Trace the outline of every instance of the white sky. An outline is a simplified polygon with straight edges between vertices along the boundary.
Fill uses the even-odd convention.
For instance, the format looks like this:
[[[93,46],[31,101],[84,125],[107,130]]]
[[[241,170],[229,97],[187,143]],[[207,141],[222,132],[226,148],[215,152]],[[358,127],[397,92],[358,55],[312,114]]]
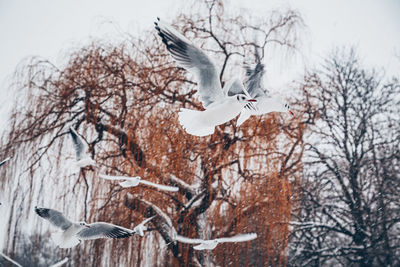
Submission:
[[[10,101],[8,87],[11,75],[20,61],[29,56],[39,56],[48,59],[57,64],[63,61],[63,56],[71,48],[85,43],[92,38],[114,38],[116,27],[104,21],[114,21],[121,31],[135,34],[144,29],[152,28],[154,19],[159,16],[168,21],[178,13],[181,5],[188,1],[180,0],[129,0],[116,0],[112,1],[98,0],[81,1],[77,0],[0,0],[0,106],[0,128],[4,122]],[[386,69],[389,74],[399,74],[400,60],[400,0],[395,0],[292,0],[232,0],[225,3],[246,10],[260,16],[267,15],[270,9],[280,7],[294,7],[301,13],[308,28],[304,42],[302,59],[288,65],[281,65],[274,70],[272,64],[267,64],[267,68],[271,71],[267,81],[271,86],[281,87],[296,78],[295,74],[306,65],[310,66],[316,63],[320,63],[322,58],[337,45],[355,45],[365,64]]]

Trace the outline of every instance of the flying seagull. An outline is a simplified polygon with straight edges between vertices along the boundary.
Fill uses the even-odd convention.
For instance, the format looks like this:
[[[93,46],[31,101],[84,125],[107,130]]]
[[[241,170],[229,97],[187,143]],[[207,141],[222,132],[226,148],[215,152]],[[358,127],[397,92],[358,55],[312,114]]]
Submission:
[[[267,90],[263,88],[262,83],[263,76],[265,72],[264,64],[261,63],[261,58],[258,52],[257,48],[255,48],[257,63],[255,67],[247,66],[246,69],[246,78],[245,85],[246,89],[251,96],[252,97],[257,100],[255,107],[246,105],[241,112],[239,117],[237,121],[237,126],[239,126],[243,123],[252,115],[261,115],[266,114],[272,112],[289,112],[293,117],[293,113],[290,109],[289,104],[285,103],[281,98],[276,96],[272,96]],[[239,88],[235,87],[231,87],[229,94],[236,94],[241,92]]]
[[[72,137],[73,142],[76,153],[76,158],[77,162],[76,163],[78,167],[83,168],[91,165],[96,166],[96,162],[92,159],[89,153],[89,148],[87,143],[71,126],[70,128],[70,133]]]
[[[128,229],[123,227],[108,223],[102,222],[97,222],[90,224],[85,223],[87,222],[72,222],[66,218],[64,216],[61,212],[52,209],[42,208],[35,207],[35,212],[41,217],[50,221],[55,227],[61,228],[62,232],[53,233],[52,237],[56,244],[61,248],[69,248],[77,245],[83,240],[88,240],[102,238],[125,238],[130,236],[134,233],[133,230]]]
[[[243,234],[230,237],[213,239],[212,240],[194,239],[189,238],[178,235],[176,236],[175,240],[179,242],[191,244],[198,244],[192,248],[199,250],[211,250],[215,248],[219,243],[230,242],[241,242],[253,240],[258,237],[256,233],[246,233],[248,234]]]
[[[161,190],[175,192],[179,191],[179,188],[177,187],[162,185],[154,183],[151,182],[146,180],[142,180],[140,176],[131,177],[121,176],[112,176],[103,174],[99,174],[99,177],[103,179],[112,180],[123,180],[123,182],[118,183],[123,187],[127,188],[128,187],[135,187],[139,185],[139,183],[140,183],[157,188],[159,190]]]
[[[146,224],[156,216],[153,216],[144,220],[133,229],[134,233],[137,234],[142,237],[144,236],[144,231],[148,230],[146,229],[148,228],[144,225]]]
[[[232,119],[237,116],[245,105],[249,104],[249,108],[252,108],[252,102],[257,102],[247,92],[240,81],[226,83],[225,87],[233,85],[240,88],[239,93],[231,95],[224,93],[230,91],[229,89],[222,89],[216,67],[210,58],[199,48],[194,45],[190,41],[171,26],[159,19],[155,23],[155,27],[171,55],[179,65],[194,74],[198,83],[198,91],[202,104],[205,109],[204,111],[193,110],[182,108],[178,114],[180,123],[186,131],[190,134],[198,136],[205,136],[213,134],[215,126],[222,124]]]
[[[1,166],[11,159],[11,157],[7,157],[7,158],[0,162],[0,166]]]

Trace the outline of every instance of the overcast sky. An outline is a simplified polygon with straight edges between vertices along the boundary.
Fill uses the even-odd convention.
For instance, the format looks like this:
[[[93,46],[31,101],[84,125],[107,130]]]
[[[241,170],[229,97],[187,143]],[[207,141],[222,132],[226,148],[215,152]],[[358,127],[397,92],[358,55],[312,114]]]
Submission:
[[[12,74],[19,62],[30,56],[38,56],[49,59],[57,65],[63,62],[64,56],[69,49],[86,43],[91,38],[113,38],[117,31],[127,32],[137,34],[146,29],[152,28],[154,19],[159,16],[168,21],[178,13],[184,0],[115,0],[111,1],[93,0],[0,0],[0,104],[2,108],[0,121],[4,121],[8,101],[6,97],[10,95],[7,88]],[[306,36],[303,48],[303,59],[290,65],[278,68],[269,80],[271,85],[279,87],[295,79],[294,74],[305,65],[312,65],[319,62],[333,47],[340,45],[355,46],[366,65],[386,69],[389,74],[399,74],[400,60],[400,0],[333,0],[329,1],[317,0],[233,0],[224,2],[239,9],[245,9],[259,16],[267,15],[269,10],[279,7],[283,8],[290,7],[297,9],[302,15],[307,26]],[[269,63],[269,69],[274,68]],[[114,24],[106,23],[111,20]]]

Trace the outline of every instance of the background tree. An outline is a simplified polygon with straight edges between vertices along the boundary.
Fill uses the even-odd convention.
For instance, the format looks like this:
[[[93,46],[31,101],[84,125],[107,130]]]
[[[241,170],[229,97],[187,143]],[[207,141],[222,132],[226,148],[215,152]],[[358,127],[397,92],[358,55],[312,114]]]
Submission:
[[[354,51],[341,50],[331,55],[321,70],[308,74],[301,86],[304,94],[303,102],[308,106],[310,117],[318,117],[313,126],[309,127],[306,162],[300,197],[292,225],[294,229],[291,238],[289,266],[322,266],[326,265],[349,266],[395,266],[399,265],[400,241],[399,237],[400,224],[400,194],[398,189],[400,185],[399,166],[400,145],[399,94],[400,85],[398,79],[384,80],[381,74],[363,68]]]
[[[6,193],[9,213],[7,227],[6,252],[16,259],[22,258],[25,234],[32,236],[37,250],[42,251],[44,238],[36,234],[49,227],[33,213],[33,206],[38,205],[61,210],[71,218],[93,221],[106,221],[132,228],[144,218],[156,215],[149,233],[143,238],[135,236],[124,240],[87,242],[72,249],[58,251],[54,261],[68,255],[72,260],[68,264],[88,266],[117,266],[125,264],[130,266],[199,265],[229,264],[259,266],[285,263],[289,217],[291,206],[291,179],[299,175],[303,144],[302,138],[304,126],[294,119],[289,121],[285,115],[274,114],[252,118],[240,128],[235,128],[235,120],[219,126],[211,137],[200,138],[188,135],[179,125],[176,114],[180,107],[201,109],[201,105],[194,96],[196,85],[174,62],[153,29],[141,39],[131,37],[119,45],[112,45],[105,41],[93,43],[71,53],[68,63],[60,69],[45,60],[34,58],[17,71],[15,87],[21,95],[12,115],[9,132],[3,138],[2,155],[14,155],[11,164],[1,170],[1,190]],[[225,10],[221,1],[204,1],[195,4],[190,12],[179,16],[174,25],[194,42],[219,59],[221,83],[229,79],[243,62],[243,56],[250,62],[255,59],[253,46],[258,46],[263,49],[282,48],[276,51],[294,51],[297,44],[297,31],[302,25],[301,17],[294,11],[274,12],[266,19],[259,19],[257,23]],[[176,233],[184,236],[208,239],[255,231],[259,237],[250,243],[228,244],[220,245],[213,251],[193,251],[192,246],[172,242]],[[93,155],[100,167],[79,170],[70,163],[74,157],[68,130],[71,125],[86,137]],[[98,179],[98,173],[117,175],[139,175],[154,182],[179,186],[179,193],[167,193],[145,186],[123,190],[118,184]],[[255,34],[260,42],[254,42]]]

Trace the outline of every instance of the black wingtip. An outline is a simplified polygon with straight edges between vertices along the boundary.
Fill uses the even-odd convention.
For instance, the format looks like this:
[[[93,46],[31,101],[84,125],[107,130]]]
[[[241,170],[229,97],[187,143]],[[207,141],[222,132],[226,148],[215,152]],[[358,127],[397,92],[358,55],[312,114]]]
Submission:
[[[48,213],[49,209],[44,208],[40,208],[36,206],[35,207],[35,211],[40,217],[44,217],[48,216]]]

